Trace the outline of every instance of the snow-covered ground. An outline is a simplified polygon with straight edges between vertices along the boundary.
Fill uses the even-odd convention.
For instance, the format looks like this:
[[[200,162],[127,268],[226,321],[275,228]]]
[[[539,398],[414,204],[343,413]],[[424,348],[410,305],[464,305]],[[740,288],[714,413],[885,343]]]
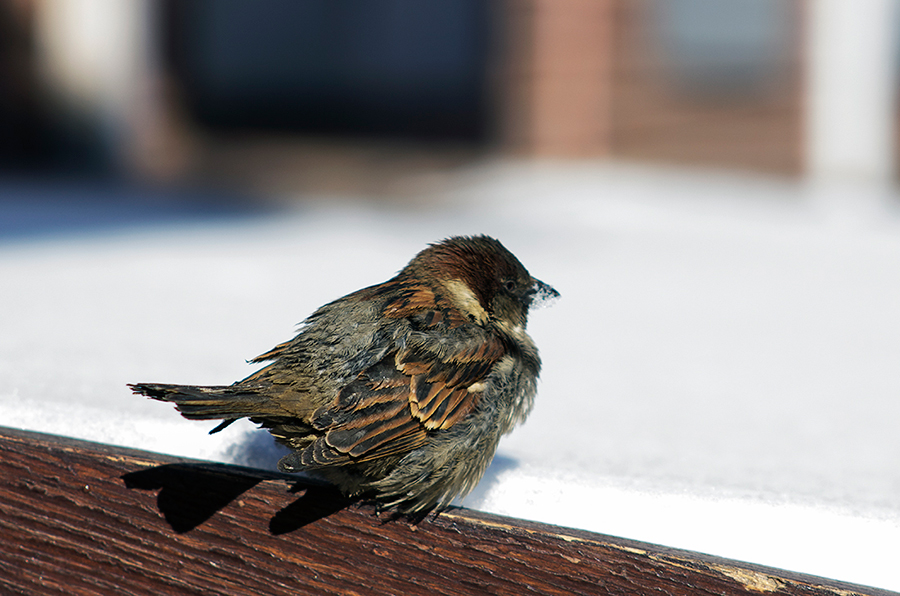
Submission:
[[[862,187],[816,186],[755,177],[591,163],[494,163],[458,172],[418,201],[375,202],[359,198],[282,201],[277,208],[191,210],[113,190],[100,200],[92,191],[0,183],[0,424],[180,455],[272,467],[280,453],[267,436],[246,423],[209,437],[210,424],[185,422],[170,406],[133,396],[124,384],[139,381],[226,385],[253,372],[245,361],[293,335],[295,325],[323,302],[391,276],[427,243],[455,234],[486,233],[500,238],[537,277],[555,286],[563,296],[552,308],[532,313],[529,329],[542,351],[545,366],[536,408],[528,422],[503,441],[494,464],[465,506],[720,555],[900,591],[900,203],[889,193]]]

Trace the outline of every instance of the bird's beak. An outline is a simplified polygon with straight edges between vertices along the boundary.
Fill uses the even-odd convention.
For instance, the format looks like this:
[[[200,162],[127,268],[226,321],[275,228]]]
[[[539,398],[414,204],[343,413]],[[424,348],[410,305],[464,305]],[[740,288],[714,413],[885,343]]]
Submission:
[[[549,285],[539,280],[535,279],[531,292],[532,299],[529,309],[534,309],[546,307],[552,305],[560,296],[559,292]]]

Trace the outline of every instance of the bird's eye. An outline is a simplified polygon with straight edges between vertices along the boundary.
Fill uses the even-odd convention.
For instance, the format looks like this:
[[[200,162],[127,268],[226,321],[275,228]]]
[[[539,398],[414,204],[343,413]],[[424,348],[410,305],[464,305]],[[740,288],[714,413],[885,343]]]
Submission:
[[[516,286],[514,281],[510,280],[508,280],[504,282],[504,286],[505,290],[512,293]]]

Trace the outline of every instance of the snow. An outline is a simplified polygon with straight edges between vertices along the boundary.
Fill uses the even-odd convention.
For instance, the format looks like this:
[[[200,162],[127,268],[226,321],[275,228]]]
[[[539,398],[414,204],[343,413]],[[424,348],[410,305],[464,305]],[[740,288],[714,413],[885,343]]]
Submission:
[[[5,425],[178,455],[272,467],[281,453],[266,435],[243,422],[210,437],[210,425],[182,420],[169,406],[134,396],[124,386],[130,382],[227,384],[255,370],[245,361],[292,336],[297,323],[324,302],[391,276],[426,244],[450,235],[484,233],[496,236],[539,278],[561,291],[560,301],[532,314],[528,329],[542,351],[544,370],[535,411],[525,424],[503,440],[495,463],[464,505],[483,510],[678,547],[900,591],[900,355],[900,214],[893,192],[859,186],[814,184],[732,174],[650,168],[611,163],[496,162],[461,170],[414,201],[377,202],[365,197],[282,197],[268,203],[222,206],[132,190],[0,183],[0,420]]]

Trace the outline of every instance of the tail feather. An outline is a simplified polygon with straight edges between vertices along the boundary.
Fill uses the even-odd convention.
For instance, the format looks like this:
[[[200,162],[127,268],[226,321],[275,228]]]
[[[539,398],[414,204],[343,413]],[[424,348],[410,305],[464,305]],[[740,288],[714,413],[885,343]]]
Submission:
[[[159,401],[174,403],[177,409],[185,418],[197,420],[212,419],[221,419],[232,421],[239,418],[266,414],[268,398],[255,388],[237,385],[223,386],[192,386],[144,383],[137,383],[128,385],[134,393],[143,395]]]

